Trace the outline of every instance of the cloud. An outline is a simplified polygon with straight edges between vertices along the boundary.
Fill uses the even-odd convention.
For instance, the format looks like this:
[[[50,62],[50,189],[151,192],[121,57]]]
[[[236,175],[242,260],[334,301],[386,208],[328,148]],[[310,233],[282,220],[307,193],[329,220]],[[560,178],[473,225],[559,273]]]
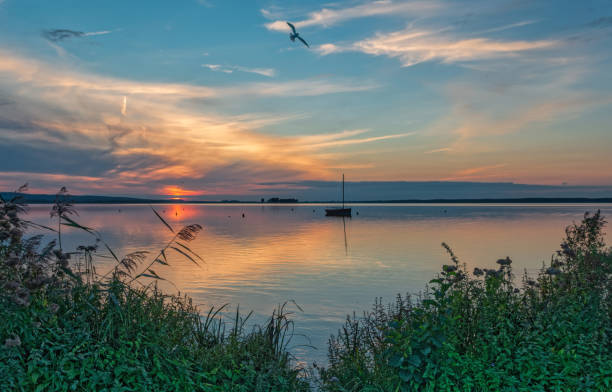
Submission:
[[[443,147],[445,148],[440,148],[426,151],[423,153],[427,154],[430,154],[446,152],[452,151],[452,148],[448,147]]]
[[[338,167],[334,150],[322,155],[320,149],[337,150],[349,145],[372,142],[404,136],[398,134],[358,138],[364,130],[339,132],[331,135],[269,135],[262,131],[262,127],[296,118],[295,114],[246,113],[238,115],[222,115],[210,109],[211,105],[185,105],[193,98],[203,99],[213,104],[224,100],[247,99],[270,96],[311,96],[349,91],[364,91],[364,85],[334,83],[320,79],[272,83],[249,83],[225,87],[212,87],[181,84],[148,83],[101,76],[72,69],[60,69],[51,64],[23,57],[6,50],[0,50],[0,78],[3,94],[16,105],[0,106],[0,144],[11,148],[0,154],[2,162],[9,157],[29,156],[37,163],[27,171],[16,167],[18,174],[0,173],[0,182],[12,181],[19,177],[33,180],[33,189],[54,188],[61,182],[77,192],[93,192],[147,195],[164,192],[165,187],[185,181],[184,190],[200,190],[204,193],[254,193],[253,182],[261,181],[332,177],[330,167]],[[86,174],[78,174],[82,165],[77,162],[85,156],[88,163]],[[62,164],[48,155],[64,156],[71,164]],[[130,99],[130,113],[127,117],[127,95]]]
[[[510,41],[494,40],[486,38],[455,38],[446,31],[447,29],[436,31],[407,28],[407,29],[390,33],[380,33],[370,38],[347,45],[323,44],[315,49],[322,55],[351,51],[355,51],[377,56],[385,56],[399,59],[404,67],[408,67],[427,61],[439,61],[445,63],[452,63],[515,57],[523,53],[536,50],[549,49],[558,46],[560,42],[553,40],[544,40],[528,41],[520,40]]]
[[[270,77],[274,77],[276,73],[276,70],[272,68],[252,68],[235,65],[230,65],[226,66],[217,64],[202,64],[202,66],[209,69],[213,71],[217,71],[227,73],[232,73],[235,71],[258,74],[259,75]]]
[[[452,131],[452,135],[459,138],[450,147],[463,152],[471,142],[487,138],[538,129],[546,129],[553,124],[579,117],[596,108],[612,104],[612,94],[588,90],[581,86],[584,80],[593,73],[593,66],[587,61],[579,59],[567,59],[561,63],[554,61],[554,56],[549,59],[537,59],[514,62],[511,67],[501,64],[497,64],[485,73],[486,79],[480,73],[471,78],[446,84],[442,89],[452,106],[446,118],[440,120],[440,128]]]
[[[501,168],[506,166],[506,164],[496,164],[494,165],[490,165],[475,167],[470,168],[461,170],[457,172],[457,175],[463,177],[468,176],[486,171],[490,171],[496,169]]]
[[[199,4],[205,7],[210,8],[214,7],[214,4],[209,0],[196,0],[198,4]]]
[[[506,25],[488,29],[480,32],[480,34],[494,32],[504,31],[506,30],[524,26],[536,23],[538,21],[536,20],[525,20],[527,21],[523,21]]]
[[[353,136],[355,131],[346,131],[338,135],[337,139],[341,139],[343,140],[333,140],[317,142],[310,144],[306,144],[301,147],[307,149],[314,149],[318,150],[324,148],[350,145],[368,143],[384,140],[392,139],[401,138],[414,135],[414,132],[410,132],[397,134],[393,134],[363,138],[354,139],[342,139],[345,137],[349,135]],[[363,130],[359,130],[358,134],[359,133],[363,133]]]
[[[380,86],[376,84],[365,80],[358,83],[348,82],[331,82],[326,80],[316,79],[305,79],[278,83],[253,83],[232,87],[221,87],[216,90],[219,95],[246,97],[251,96],[269,96],[284,97],[307,96],[315,96],[331,94],[367,91],[375,89]]]
[[[293,23],[297,28],[312,26],[317,26],[328,27],[346,21],[358,18],[389,15],[420,15],[434,11],[441,7],[441,3],[437,1],[418,1],[402,2],[386,0],[368,2],[351,7],[343,8],[324,8],[318,11],[309,13],[307,18]],[[284,32],[289,32],[290,30],[285,20],[278,20],[265,24],[268,30]],[[262,9],[261,12],[264,17],[274,17],[277,13],[272,13],[268,10]]]
[[[603,28],[612,27],[612,16],[604,16],[606,17],[601,17],[594,20],[588,23],[587,26],[595,28]]]
[[[93,74],[84,74],[74,70],[57,71],[55,67],[32,60],[14,55],[10,52],[0,49],[0,72],[7,72],[19,76],[20,80],[35,82],[39,88],[51,88],[72,89],[90,94],[111,94],[137,96],[142,98],[153,97],[175,100],[194,99],[234,99],[238,97],[280,97],[313,96],[329,94],[365,91],[375,89],[379,85],[366,81],[331,81],[323,79],[307,79],[282,82],[262,82],[216,87],[171,83],[136,82],[124,79],[106,77]]]
[[[67,29],[53,29],[51,30],[44,30],[42,34],[44,38],[50,41],[55,43],[69,39],[74,38],[78,38],[91,36],[104,35],[109,34],[113,32],[112,30],[108,30],[92,32],[86,32],[78,31]]]

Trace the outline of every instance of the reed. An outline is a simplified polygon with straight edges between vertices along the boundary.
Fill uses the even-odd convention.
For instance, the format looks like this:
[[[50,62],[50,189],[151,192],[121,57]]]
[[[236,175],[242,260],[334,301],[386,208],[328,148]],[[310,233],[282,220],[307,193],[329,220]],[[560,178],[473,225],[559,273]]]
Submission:
[[[188,247],[202,227],[195,224],[176,230],[154,211],[160,220],[174,236],[159,252],[138,251],[119,257],[94,229],[80,225],[74,218],[76,212],[70,203],[67,191],[63,187],[50,214],[58,220],[58,228],[43,227],[58,237],[43,245],[43,236],[26,237],[27,230],[35,224],[22,218],[28,208],[17,198],[0,201],[0,317],[3,321],[0,338],[0,390],[50,390],[243,391],[300,391],[309,389],[302,369],[295,367],[287,350],[293,326],[287,304],[279,305],[265,325],[246,328],[248,317],[237,312],[231,321],[222,317],[225,305],[202,313],[187,295],[167,295],[158,288],[157,282],[164,279],[153,268],[170,263],[169,250],[197,264],[203,259]],[[66,252],[61,246],[62,226],[80,229],[92,235],[94,245],[80,246],[73,252]],[[95,261],[102,249],[115,261],[115,266],[105,275],[96,274]]]

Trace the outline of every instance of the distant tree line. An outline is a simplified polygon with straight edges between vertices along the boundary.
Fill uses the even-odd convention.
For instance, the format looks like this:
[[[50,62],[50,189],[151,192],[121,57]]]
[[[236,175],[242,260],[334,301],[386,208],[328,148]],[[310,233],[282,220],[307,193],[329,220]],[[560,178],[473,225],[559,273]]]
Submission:
[[[284,198],[272,197],[274,198],[269,198],[267,201],[267,203],[297,203],[298,201],[298,199],[292,198]],[[261,199],[263,203],[263,201],[265,199]]]

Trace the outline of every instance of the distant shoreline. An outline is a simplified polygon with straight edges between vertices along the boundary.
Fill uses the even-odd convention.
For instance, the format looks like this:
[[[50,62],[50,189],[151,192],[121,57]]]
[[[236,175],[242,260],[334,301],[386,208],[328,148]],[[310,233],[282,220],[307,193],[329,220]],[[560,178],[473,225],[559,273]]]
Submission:
[[[560,204],[564,203],[573,204],[605,204],[612,203],[612,197],[606,198],[592,198],[560,197],[556,198],[546,197],[529,197],[527,198],[481,198],[459,199],[412,199],[390,200],[356,200],[346,201],[345,204]],[[340,201],[298,201],[289,203],[285,202],[272,203],[268,202],[232,200],[211,201],[203,200],[186,200],[182,199],[176,200],[149,199],[126,197],[79,195],[72,195],[69,200],[75,204],[243,204],[266,205],[303,204],[336,204]],[[27,204],[52,204],[55,200],[55,195],[43,195],[23,194],[23,201]],[[5,199],[13,197],[16,193],[6,192],[0,194]]]

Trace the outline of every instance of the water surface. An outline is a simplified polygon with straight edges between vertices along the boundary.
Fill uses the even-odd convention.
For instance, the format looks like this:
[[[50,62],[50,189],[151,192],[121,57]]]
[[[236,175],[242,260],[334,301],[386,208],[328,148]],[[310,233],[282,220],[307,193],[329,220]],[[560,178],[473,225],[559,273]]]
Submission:
[[[191,223],[200,223],[205,229],[190,245],[206,261],[199,267],[177,254],[170,254],[170,267],[156,266],[156,272],[174,284],[164,286],[166,290],[188,292],[203,309],[228,303],[233,311],[238,303],[241,310],[254,312],[253,321],[262,321],[271,313],[275,305],[294,299],[304,311],[295,314],[296,332],[308,336],[316,349],[297,346],[292,351],[301,361],[325,363],[326,342],[330,334],[337,331],[348,313],[369,309],[376,296],[390,302],[397,293],[417,292],[450,260],[440,244],[446,241],[470,270],[475,266],[494,268],[497,258],[511,256],[516,272],[535,273],[557,248],[564,235],[564,226],[581,219],[584,212],[599,209],[607,216],[612,216],[611,205],[353,205],[353,219],[324,217],[324,205],[289,205],[215,204],[211,205],[156,205],[156,209],[175,228]],[[98,229],[106,242],[119,254],[140,250],[157,250],[173,236],[146,205],[78,205],[78,223]],[[91,236],[67,227],[63,246],[70,250],[81,244],[92,244]],[[52,224],[48,214],[49,206],[39,205],[30,207],[30,219],[42,224]],[[103,272],[112,266],[108,259],[98,259],[98,271]],[[294,345],[305,343],[304,339],[295,338]]]

